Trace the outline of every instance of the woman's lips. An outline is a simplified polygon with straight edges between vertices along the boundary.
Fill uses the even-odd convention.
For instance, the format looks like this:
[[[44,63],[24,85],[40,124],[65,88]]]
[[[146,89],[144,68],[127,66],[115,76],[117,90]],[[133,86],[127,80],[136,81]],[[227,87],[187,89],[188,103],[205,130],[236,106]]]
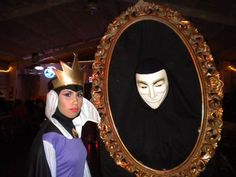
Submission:
[[[73,112],[78,112],[78,108],[71,108],[70,110]]]

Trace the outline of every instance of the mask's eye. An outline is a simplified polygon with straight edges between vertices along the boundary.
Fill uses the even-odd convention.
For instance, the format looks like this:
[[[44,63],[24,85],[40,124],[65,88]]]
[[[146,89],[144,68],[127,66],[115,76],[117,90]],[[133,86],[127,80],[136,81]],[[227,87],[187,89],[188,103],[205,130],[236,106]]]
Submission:
[[[141,86],[142,89],[146,89],[148,87],[146,86]]]
[[[164,80],[160,80],[158,81],[153,85],[156,87],[160,87],[164,84]]]
[[[142,89],[144,89],[148,88],[146,84],[140,83],[138,83],[138,87]]]

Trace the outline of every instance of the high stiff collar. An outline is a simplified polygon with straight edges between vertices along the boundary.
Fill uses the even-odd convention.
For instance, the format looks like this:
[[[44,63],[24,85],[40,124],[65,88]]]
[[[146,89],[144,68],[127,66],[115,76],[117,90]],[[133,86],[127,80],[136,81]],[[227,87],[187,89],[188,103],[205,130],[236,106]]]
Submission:
[[[80,137],[81,137],[82,127],[87,121],[91,121],[96,123],[100,123],[100,119],[101,119],[98,112],[92,103],[85,98],[83,96],[83,103],[81,109],[80,114],[72,120],[73,125],[74,125],[79,136]],[[70,139],[72,139],[73,138],[69,132],[68,134],[68,132],[57,119],[53,118],[53,115],[56,111],[58,104],[58,95],[54,90],[50,90],[52,91],[48,92],[46,102],[45,113],[48,119],[61,131],[63,135]]]
[[[73,118],[69,118],[62,114],[58,108],[58,106],[55,112],[52,116],[54,118],[68,131],[71,135],[73,135],[72,130],[72,128],[76,128],[75,127],[73,123]]]

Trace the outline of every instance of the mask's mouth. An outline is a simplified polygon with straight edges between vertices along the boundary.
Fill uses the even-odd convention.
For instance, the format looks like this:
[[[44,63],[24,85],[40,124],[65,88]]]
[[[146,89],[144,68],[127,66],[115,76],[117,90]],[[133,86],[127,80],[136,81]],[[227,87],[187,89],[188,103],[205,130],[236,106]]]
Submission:
[[[165,97],[166,93],[164,91],[163,93],[159,93],[158,96],[157,96],[153,98],[147,95],[142,95],[143,99],[147,102],[154,103],[159,102]]]

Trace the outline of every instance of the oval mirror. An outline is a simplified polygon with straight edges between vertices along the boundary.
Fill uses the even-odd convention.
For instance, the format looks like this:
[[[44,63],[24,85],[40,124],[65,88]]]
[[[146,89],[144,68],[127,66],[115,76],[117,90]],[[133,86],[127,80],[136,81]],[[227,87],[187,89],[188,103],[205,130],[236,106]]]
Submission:
[[[201,92],[196,70],[186,47],[176,33],[164,24],[154,20],[143,20],[133,24],[122,33],[115,45],[109,66],[108,79],[108,99],[112,117],[119,136],[131,155],[141,163],[152,168],[161,170],[174,168],[184,161],[189,155],[193,149],[198,137],[198,131],[200,127],[202,115]],[[189,86],[193,87],[190,90]]]
[[[216,70],[210,50],[203,37],[193,25],[182,17],[179,13],[168,8],[157,4],[140,1],[135,5],[131,7],[117,18],[108,26],[108,30],[101,40],[96,53],[93,69],[92,101],[100,112],[102,120],[99,125],[100,135],[108,152],[118,165],[137,176],[198,176],[213,155],[220,137],[222,122],[221,118],[222,114],[221,100],[223,96],[222,89],[223,85]]]

